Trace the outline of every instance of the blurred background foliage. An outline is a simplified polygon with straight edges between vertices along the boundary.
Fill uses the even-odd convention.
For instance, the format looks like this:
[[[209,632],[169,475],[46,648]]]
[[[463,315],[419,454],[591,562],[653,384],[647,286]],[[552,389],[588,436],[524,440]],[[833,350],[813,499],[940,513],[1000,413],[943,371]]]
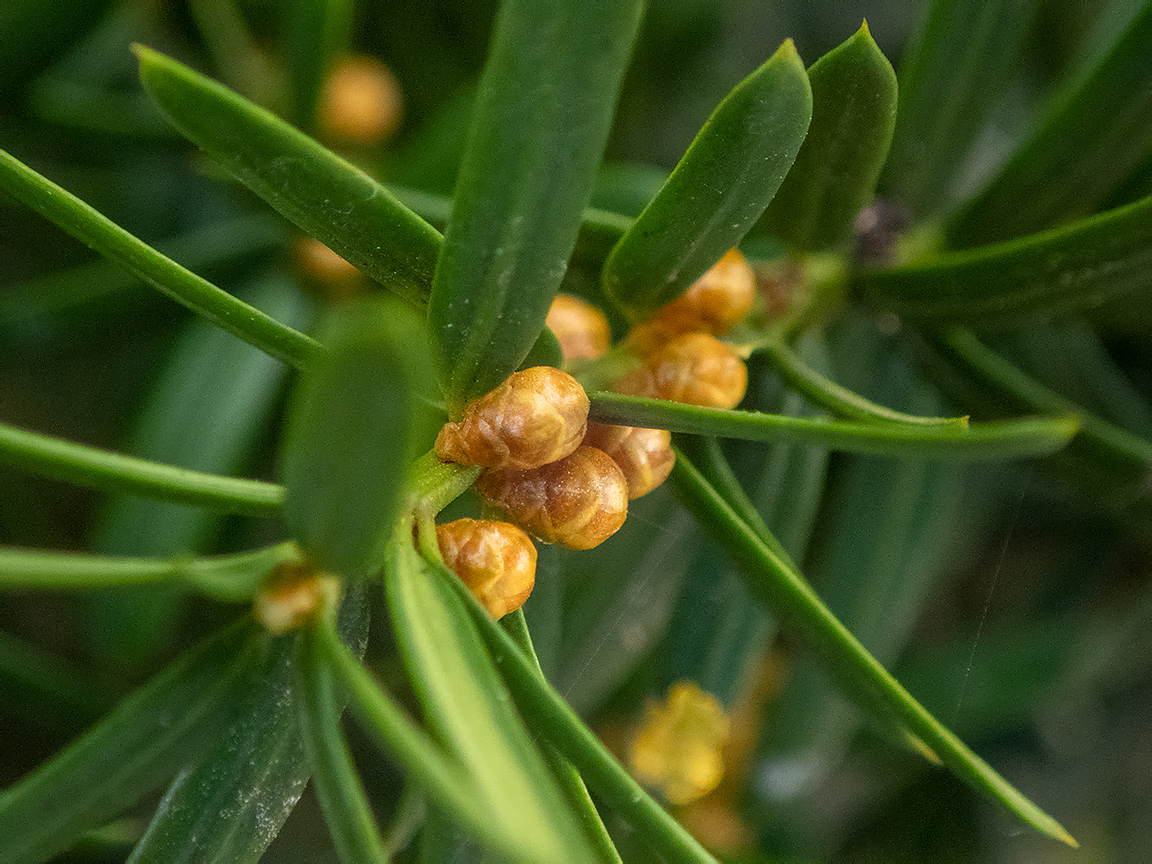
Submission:
[[[740,444],[726,450],[764,516],[831,606],[926,706],[1082,841],[1081,861],[1139,861],[1152,846],[1152,639],[1147,526],[1114,517],[1107,492],[1091,494],[1044,462],[965,466],[836,455],[795,447]],[[729,775],[718,791],[680,812],[691,828],[746,860],[1060,861],[1077,854],[1020,829],[949,776],[875,736],[748,598],[723,555],[662,490],[638,502],[622,536],[589,554],[542,548],[537,592],[526,609],[545,672],[610,743],[621,747],[648,699],[687,677],[714,693],[736,714]],[[143,98],[128,45],[139,41],[170,54],[290,118],[294,2],[199,0],[7,0],[0,9],[0,145],[141,237],[291,326],[306,327],[326,287],[301,262],[293,231],[237,185],[224,182]],[[16,203],[0,195],[0,418],[16,425],[208,471],[269,477],[285,369],[144,287]],[[872,36],[896,67],[923,4],[893,0],[851,3],[780,0],[652,0],[629,71],[594,205],[635,216],[720,99],[788,36],[809,65],[868,20]],[[41,762],[229,613],[206,600],[165,589],[85,595],[0,594],[0,786]],[[387,183],[450,194],[496,3],[360,0],[348,21],[349,46],[388,64],[403,98],[402,116],[392,138],[372,144],[327,140]],[[0,467],[0,544],[141,554],[231,551],[278,539],[264,523],[96,494]],[[1042,0],[1022,53],[950,196],[957,199],[979,186],[1019,140],[1060,78],[1077,68],[1137,4],[1131,0]],[[1144,333],[1129,318],[1085,341],[1074,322],[1004,335],[996,347],[1061,392],[1089,404],[1103,379],[1114,421],[1144,435],[1152,428],[1152,359]],[[956,412],[913,372],[925,352],[864,308],[835,323],[833,338],[804,348],[809,363],[880,403],[921,414]],[[306,795],[267,854],[272,861],[334,861],[315,801]],[[146,809],[94,837],[67,860],[122,860],[148,814]],[[399,806],[402,779],[376,757],[360,766],[382,822]],[[751,391],[760,405],[805,410],[765,369],[753,366]],[[402,681],[386,628],[373,625],[373,666],[390,684]],[[1132,200],[1152,188],[1152,166],[1146,166],[1115,199]],[[570,290],[588,291],[589,276],[573,271]]]

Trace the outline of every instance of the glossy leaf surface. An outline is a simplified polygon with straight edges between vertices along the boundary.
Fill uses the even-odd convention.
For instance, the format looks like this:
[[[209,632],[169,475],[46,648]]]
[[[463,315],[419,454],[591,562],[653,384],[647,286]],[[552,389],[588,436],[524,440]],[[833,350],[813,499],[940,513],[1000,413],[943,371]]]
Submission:
[[[945,253],[922,262],[888,270],[866,271],[854,275],[855,286],[873,295],[877,301],[903,317],[936,324],[955,323],[992,327],[1018,322],[1030,314],[1092,308],[1109,299],[1131,292],[1146,292],[1152,284],[1152,196],[1125,206],[1035,235],[959,252]]]
[[[428,403],[434,377],[421,322],[416,315],[393,298],[377,294],[334,308],[322,328],[321,339],[331,350],[331,355],[300,378],[290,406],[282,455],[282,474],[286,485],[285,520],[303,549],[321,568],[346,575],[364,575],[377,571],[384,561],[384,550],[404,492],[410,463],[431,444],[437,414]]]
[[[121,704],[96,727],[0,796],[0,858],[13,864],[42,861],[68,848],[85,832],[99,826],[123,812],[196,759],[218,738],[232,714],[233,706],[260,652],[249,628],[234,625],[187,654]]]
[[[553,860],[567,856],[576,861],[591,858],[572,817],[522,723],[506,697],[506,691],[459,599],[438,579],[433,577],[410,543],[411,526],[400,527],[390,548],[386,577],[386,595],[396,633],[415,690],[432,730],[477,786],[479,795],[489,802],[500,830],[518,845],[525,859]]]
[[[1038,0],[936,0],[926,5],[924,17],[903,58],[898,71],[900,89],[895,132],[882,183],[883,191],[910,209],[915,216],[930,216],[947,204],[950,187],[962,163],[1008,83],[1037,8]]]
[[[653,847],[668,860],[690,862],[715,862],[714,858],[656,802],[648,796],[560,696],[540,677],[538,668],[520,649],[511,636],[493,620],[458,578],[440,565],[429,562],[437,583],[457,598],[501,667],[506,682],[524,713],[555,747],[576,766],[587,783]]]
[[[129,860],[133,864],[160,860],[172,863],[201,861],[256,862],[276,835],[302,793],[310,772],[308,762],[300,758],[301,743],[293,703],[296,686],[294,679],[295,636],[263,637],[262,655],[251,673],[248,686],[236,699],[233,715],[221,740],[197,765],[185,767],[168,789]],[[367,635],[367,609],[362,585],[346,584],[346,595],[339,612],[339,629],[357,654],[362,653]]]
[[[369,803],[339,724],[340,706],[337,701],[333,671],[324,661],[314,632],[304,633],[295,658],[297,681],[297,723],[307,761],[312,770],[312,782],[340,860],[349,864],[386,860],[387,855]]]
[[[1152,77],[1147,73],[1152,52],[1152,5],[1147,5],[1136,15],[1114,45],[1085,78],[1068,83],[1056,97],[1036,129],[986,187],[951,220],[947,227],[948,242],[953,246],[968,247],[1036,232],[1095,211],[1124,180],[1152,155]]]
[[[301,229],[322,242],[389,289],[415,303],[422,303],[427,297],[440,245],[440,235],[373,179],[293,127],[221,85],[148,48],[137,46],[142,83],[175,126],[229,172]]]
[[[464,771],[448,757],[381,687],[347,647],[326,627],[319,635],[326,660],[349,693],[352,709],[365,729],[393,759],[397,761],[431,802],[451,812],[454,818],[485,844],[511,857],[515,854],[514,840],[500,830],[492,810],[478,793],[476,786]]]
[[[854,36],[819,59],[807,72],[812,92],[812,120],[793,166],[761,218],[760,227],[799,251],[818,251],[843,246],[851,239],[857,213],[870,202],[891,141],[896,117],[897,87],[895,74],[864,24]]]
[[[442,375],[450,413],[454,419],[465,403],[492,390],[519,366],[540,332],[571,255],[606,140],[621,81],[643,5],[637,0],[568,0],[544,4],[528,0],[508,0],[500,5],[490,54],[481,82],[442,256],[436,271],[429,307],[429,324],[440,351]]]
[[[720,103],[659,192],[617,244],[605,264],[602,276],[604,291],[622,307],[631,319],[642,319],[681,294],[742,238],[772,199],[795,160],[812,116],[812,95],[805,70],[792,42],[787,40],[766,63],[744,80]]]

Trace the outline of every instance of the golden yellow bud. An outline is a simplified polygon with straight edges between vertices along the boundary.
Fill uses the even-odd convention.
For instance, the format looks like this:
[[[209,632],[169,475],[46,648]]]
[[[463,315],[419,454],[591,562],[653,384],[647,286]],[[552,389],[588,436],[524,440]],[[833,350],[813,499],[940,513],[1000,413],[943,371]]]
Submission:
[[[532,470],[489,470],[480,475],[475,485],[476,490],[486,501],[503,509],[511,520],[530,533],[549,543],[555,542],[572,549],[588,549],[597,546],[618,530],[626,519],[628,504],[628,484],[619,466],[604,452],[589,446],[581,446],[569,456]]]
[[[629,753],[632,772],[642,783],[659,788],[667,800],[674,805],[687,803],[709,792],[718,785],[723,775],[722,746],[728,734],[729,722],[718,700],[691,681],[682,681],[670,686],[666,700],[652,701],[647,705],[645,718],[632,743]]]
[[[531,540],[520,528],[505,522],[464,518],[436,527],[438,544],[447,566],[455,572],[493,616],[498,618],[519,608],[528,598],[534,586],[537,551]]]
[[[359,269],[318,240],[310,237],[301,237],[294,244],[293,248],[295,260],[302,273],[319,283],[327,300],[338,301],[356,296],[363,292],[365,285],[364,278]]]
[[[642,396],[708,407],[733,408],[742,400],[747,386],[747,369],[742,359],[725,343],[706,333],[689,333],[675,339],[644,357],[640,365],[616,381],[611,389],[624,394]]]
[[[710,269],[680,296],[657,311],[651,319],[633,328],[628,337],[629,343],[641,353],[649,353],[683,334],[691,332],[704,332],[716,335],[723,334],[748,314],[754,304],[756,295],[756,279],[752,268],[739,250],[734,248],[727,253]]]
[[[562,293],[555,297],[547,315],[546,323],[559,342],[565,359],[597,359],[606,353],[611,343],[611,332],[607,318],[598,307],[576,296]]]
[[[671,434],[667,430],[603,424],[590,422],[583,444],[602,450],[611,457],[621,469],[627,481],[630,499],[641,497],[659,486],[670,474],[675,462],[675,454],[671,447]]]
[[[467,465],[524,470],[532,469],[567,456],[579,446],[586,428],[589,400],[582,387],[573,377],[555,367],[540,366],[516,372],[497,388],[469,405],[460,421],[446,424],[437,437],[434,450],[439,459]]]
[[[703,331],[718,335],[725,332],[746,316],[751,309],[756,295],[755,274],[746,259],[738,249],[732,249],[727,253],[683,294],[659,310],[656,317],[677,327],[680,332]]]
[[[365,55],[349,55],[339,60],[325,81],[320,98],[318,120],[321,129],[328,138],[365,144],[378,143],[393,133],[400,122],[402,99],[400,88],[391,70],[381,60]]]
[[[269,575],[268,584],[256,597],[254,603],[254,616],[271,634],[278,635],[304,625],[313,619],[326,606],[339,604],[340,584],[336,577],[319,573],[304,563],[288,562],[279,565]]]

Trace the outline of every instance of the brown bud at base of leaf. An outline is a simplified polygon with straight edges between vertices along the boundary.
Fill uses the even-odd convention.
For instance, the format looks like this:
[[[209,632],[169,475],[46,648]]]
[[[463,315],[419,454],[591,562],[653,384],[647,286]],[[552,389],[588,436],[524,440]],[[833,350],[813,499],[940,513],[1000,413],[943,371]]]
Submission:
[[[447,566],[455,572],[493,616],[498,618],[519,608],[528,598],[534,586],[537,551],[530,538],[520,529],[510,523],[465,518],[438,526],[436,530],[439,548]]]
[[[597,359],[606,353],[611,343],[611,332],[607,318],[599,308],[575,295],[559,294],[554,299],[545,321],[559,342],[565,359]]]
[[[681,335],[692,332],[703,332],[715,335],[723,334],[748,314],[756,299],[756,276],[746,258],[736,249],[732,249],[680,296],[658,310],[651,319],[633,328],[626,340],[634,350],[642,354],[652,352]]]
[[[725,343],[708,334],[691,332],[672,341],[643,358],[642,364],[615,382],[612,389],[623,394],[648,397],[708,407],[733,408],[742,400],[747,386],[747,369],[742,359]]]
[[[621,527],[627,515],[628,486],[622,470],[607,454],[593,447],[582,446],[568,457],[529,471],[493,470],[482,473],[474,487],[486,501],[503,509],[511,520],[530,533],[549,543],[555,542],[572,549],[588,549],[599,545]]]
[[[283,563],[269,574],[268,585],[254,600],[254,613],[257,620],[273,635],[278,635],[307,624],[326,607],[339,604],[340,582],[335,576],[318,573],[306,564],[296,563]]]
[[[666,430],[603,424],[590,422],[584,441],[585,446],[592,446],[603,451],[612,458],[621,469],[627,481],[630,499],[641,497],[659,486],[670,474],[675,462],[675,454],[671,447],[671,434]]]
[[[573,377],[554,367],[540,366],[516,372],[497,388],[469,405],[460,422],[445,424],[436,440],[435,453],[440,460],[469,465],[520,470],[532,469],[567,456],[579,446],[586,429],[589,400],[582,387]]]

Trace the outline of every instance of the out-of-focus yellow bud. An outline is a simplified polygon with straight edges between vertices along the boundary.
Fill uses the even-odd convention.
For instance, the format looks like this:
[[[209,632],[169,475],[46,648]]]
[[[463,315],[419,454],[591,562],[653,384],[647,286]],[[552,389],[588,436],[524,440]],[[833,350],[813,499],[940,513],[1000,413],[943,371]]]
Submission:
[[[434,450],[439,459],[467,465],[524,470],[535,468],[568,456],[579,446],[586,430],[589,400],[582,386],[570,375],[554,367],[540,366],[516,372],[497,388],[468,405],[460,422],[446,424],[438,435]]]
[[[318,121],[322,133],[330,139],[365,144],[376,144],[390,136],[399,125],[402,108],[401,90],[392,72],[382,61],[368,55],[347,55],[337,62],[325,81],[320,97]]]
[[[555,297],[547,315],[546,324],[556,337],[560,344],[565,359],[597,359],[606,353],[611,343],[611,331],[607,318],[598,307],[576,296],[562,293]]]
[[[718,785],[723,775],[721,749],[728,734],[729,722],[718,700],[693,682],[681,681],[671,686],[666,700],[652,700],[646,707],[645,718],[630,745],[629,756],[631,771],[641,783],[659,790],[670,804],[686,804],[706,794]]]
[[[364,286],[364,278],[359,269],[318,240],[310,237],[299,237],[293,247],[295,260],[302,273],[319,284],[326,299],[332,301],[347,299],[362,293]]]
[[[520,529],[506,522],[464,518],[438,526],[436,530],[439,547],[447,566],[455,572],[493,616],[498,618],[517,609],[526,601],[534,586],[537,552],[532,540]]]
[[[257,620],[272,634],[278,635],[307,624],[325,608],[339,604],[340,582],[336,577],[318,572],[303,563],[283,563],[276,567],[269,576],[268,585],[256,597],[254,603],[254,613]]]

